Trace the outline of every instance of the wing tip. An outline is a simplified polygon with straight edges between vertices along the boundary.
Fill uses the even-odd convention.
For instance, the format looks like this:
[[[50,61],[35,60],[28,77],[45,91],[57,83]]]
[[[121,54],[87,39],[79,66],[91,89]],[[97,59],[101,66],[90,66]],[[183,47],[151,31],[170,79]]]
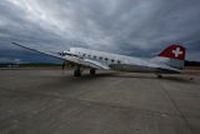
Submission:
[[[18,46],[22,46],[21,45],[15,42],[11,42],[11,44]]]

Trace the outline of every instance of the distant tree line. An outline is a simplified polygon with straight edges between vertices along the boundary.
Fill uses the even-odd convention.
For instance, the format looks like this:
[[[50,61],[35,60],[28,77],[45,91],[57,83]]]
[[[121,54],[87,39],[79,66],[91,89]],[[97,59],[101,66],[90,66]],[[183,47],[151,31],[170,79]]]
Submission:
[[[47,63],[25,63],[21,64],[9,63],[3,63],[1,64],[0,62],[0,67],[49,67],[62,66],[62,64]],[[194,61],[185,61],[185,66],[200,66],[200,62]],[[72,67],[72,66],[71,64],[67,64],[67,62],[65,66],[68,67]]]
[[[185,64],[185,66],[200,66],[200,62],[194,61],[187,61],[186,59]]]

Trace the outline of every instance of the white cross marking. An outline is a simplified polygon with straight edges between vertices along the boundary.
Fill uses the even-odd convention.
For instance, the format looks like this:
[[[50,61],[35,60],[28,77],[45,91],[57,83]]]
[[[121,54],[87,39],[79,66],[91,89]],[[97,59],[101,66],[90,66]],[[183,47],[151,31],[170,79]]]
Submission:
[[[176,50],[172,50],[172,53],[176,55],[174,56],[177,57],[182,54],[183,54],[183,51],[180,51],[180,48],[178,47],[177,46]]]

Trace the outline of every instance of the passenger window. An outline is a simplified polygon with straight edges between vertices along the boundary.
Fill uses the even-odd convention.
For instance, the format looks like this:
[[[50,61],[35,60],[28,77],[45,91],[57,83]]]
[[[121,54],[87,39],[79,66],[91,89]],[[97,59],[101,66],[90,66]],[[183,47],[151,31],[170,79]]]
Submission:
[[[111,58],[111,62],[114,62],[116,60],[112,59]]]
[[[96,56],[93,56],[94,59],[96,59]]]
[[[104,57],[99,57],[100,60],[104,59],[102,58]]]
[[[108,58],[105,58],[105,61],[108,61]]]
[[[117,63],[120,64],[121,63],[118,59]]]

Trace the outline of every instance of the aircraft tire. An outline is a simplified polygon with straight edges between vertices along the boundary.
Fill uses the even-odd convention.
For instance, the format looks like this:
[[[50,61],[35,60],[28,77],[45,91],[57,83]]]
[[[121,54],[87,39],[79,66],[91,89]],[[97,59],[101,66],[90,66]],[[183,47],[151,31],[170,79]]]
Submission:
[[[90,68],[90,75],[94,76],[96,74],[96,70],[92,68],[91,70]]]
[[[74,72],[74,77],[80,77],[81,76],[81,72],[80,69],[75,69]]]
[[[160,79],[164,77],[160,74],[159,75],[158,73],[157,78],[161,78]]]

